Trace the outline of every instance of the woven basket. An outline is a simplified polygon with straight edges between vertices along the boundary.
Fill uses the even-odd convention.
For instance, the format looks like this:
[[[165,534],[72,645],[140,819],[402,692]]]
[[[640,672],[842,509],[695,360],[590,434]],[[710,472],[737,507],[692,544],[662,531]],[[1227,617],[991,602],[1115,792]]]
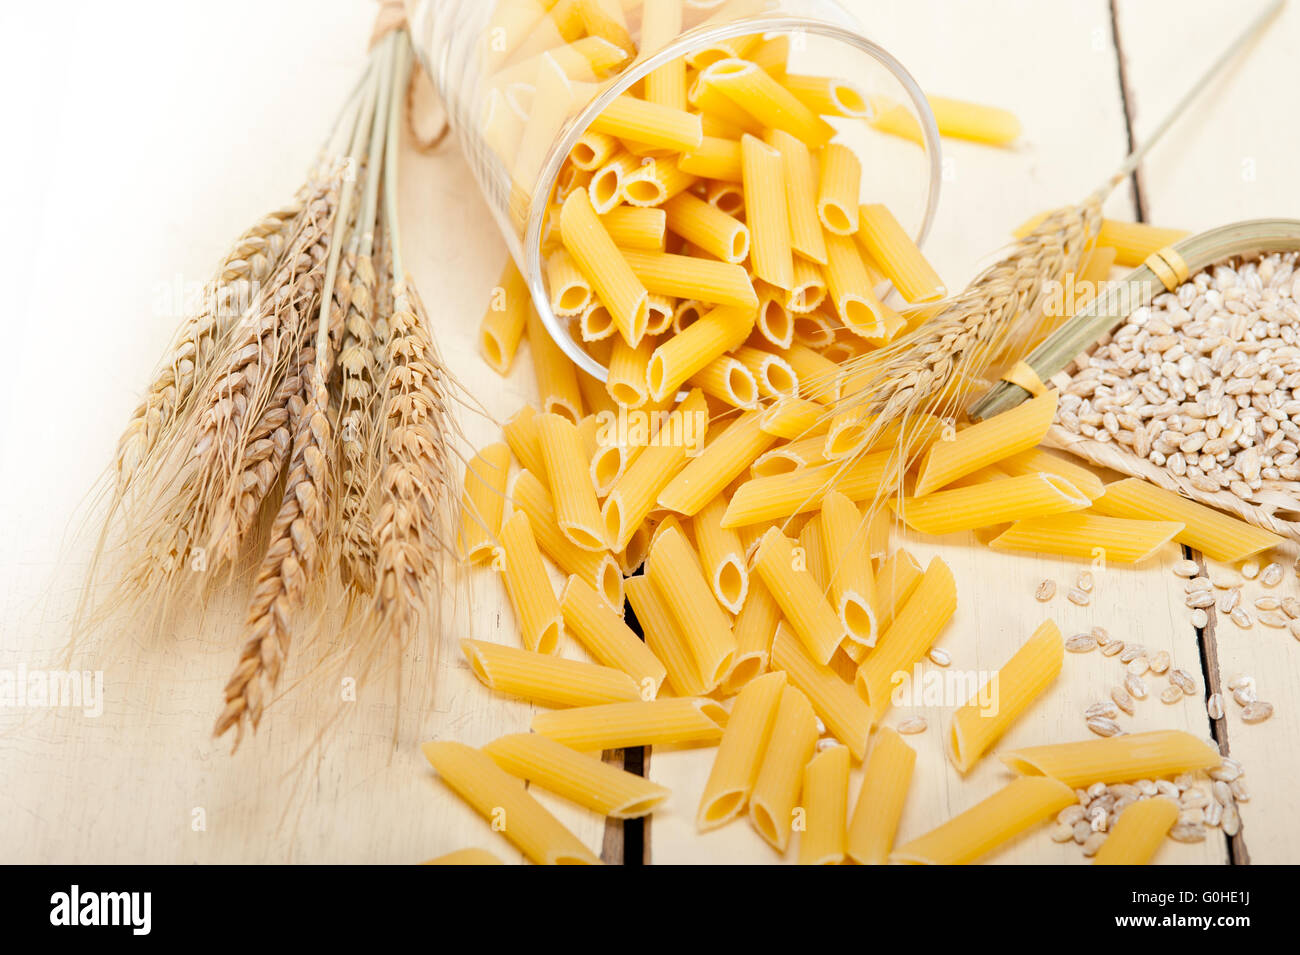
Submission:
[[[1099,296],[1047,339],[1024,360],[1044,382],[1063,390],[1072,380],[1068,369],[1078,355],[1093,350],[1101,338],[1122,323],[1134,309],[1148,304],[1172,282],[1174,286],[1206,268],[1230,258],[1250,258],[1269,252],[1300,251],[1300,220],[1269,219],[1237,223],[1192,236],[1157,254],[1185,267],[1185,273],[1172,275],[1165,258],[1137,268],[1119,282],[1110,284]],[[1295,494],[1273,489],[1257,493],[1247,502],[1226,490],[1210,492],[1199,489],[1185,479],[1113,442],[1099,442],[1056,423],[1049,430],[1043,444],[1067,452],[1092,464],[1140,478],[1288,538],[1300,541],[1300,483],[1295,484]],[[970,410],[972,419],[984,419],[1016,405],[1031,396],[1023,386],[1002,380]]]

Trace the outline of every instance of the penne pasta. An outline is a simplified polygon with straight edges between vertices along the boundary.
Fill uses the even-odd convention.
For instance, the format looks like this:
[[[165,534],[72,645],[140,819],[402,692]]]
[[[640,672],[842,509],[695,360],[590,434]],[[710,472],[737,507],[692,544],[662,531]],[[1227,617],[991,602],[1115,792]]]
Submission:
[[[641,818],[659,808],[670,794],[670,790],[646,779],[603,762],[598,758],[578,752],[538,733],[503,735],[481,749],[504,771],[605,816],[615,819]]]
[[[813,754],[817,739],[816,717],[806,697],[794,687],[784,686],[773,725],[749,802],[750,821],[760,835],[780,853],[784,853],[788,845],[793,819],[802,784],[803,768]]]
[[[1047,776],[1073,787],[1086,787],[1098,782],[1117,783],[1146,778],[1158,778],[1191,771],[1217,767],[1222,759],[1216,747],[1185,732],[1176,730],[1160,730],[1076,742],[1028,747],[1002,753],[1000,759],[1009,769],[1027,776]]]
[[[873,722],[869,708],[851,685],[828,666],[818,663],[786,624],[778,627],[772,647],[772,668],[785,672],[792,685],[798,687],[808,698],[829,732],[849,749],[855,759],[861,761],[865,756]]]
[[[961,773],[968,772],[1009,727],[1058,676],[1063,665],[1064,647],[1059,628],[1050,620],[1044,622],[1029,639],[979,692],[955,712],[947,739],[949,759]]]
[[[590,584],[575,576],[571,576],[561,594],[560,603],[566,629],[603,665],[621,670],[631,676],[638,687],[641,699],[654,699],[667,675],[665,666],[641,639],[627,626],[622,617],[605,603],[603,598]]]
[[[707,581],[697,558],[691,551],[680,531],[671,528],[654,539],[646,565],[646,574],[663,599],[686,640],[699,672],[707,684],[715,687],[729,667],[736,647],[730,621],[719,606]]]
[[[676,310],[675,299],[669,296],[652,294],[649,299],[649,315],[646,332],[647,336],[660,336],[670,331]]]
[[[752,313],[758,304],[758,299],[744,267],[732,263],[675,254],[626,250],[622,256],[640,283],[651,292],[678,298],[685,298],[716,305],[738,307]]]
[[[825,300],[827,292],[821,269],[816,264],[805,259],[802,255],[794,259],[794,288],[787,294],[782,303],[787,311],[797,316],[804,316],[815,311]],[[784,347],[789,347],[791,341],[778,342]]]
[[[1041,441],[1051,424],[1057,407],[1058,395],[1052,391],[956,433],[952,440],[940,440],[931,445],[921,464],[914,493],[923,496],[1002,459],[1034,447]]]
[[[733,495],[723,522],[724,526],[737,527],[747,524],[783,519],[792,515],[819,509],[826,494],[833,488],[855,502],[874,497],[882,489],[882,482],[888,470],[892,450],[864,455],[848,466],[833,464],[803,469],[774,477],[752,479],[739,486]]]
[[[628,673],[612,668],[482,641],[463,639],[460,644],[472,671],[482,684],[491,689],[548,706],[571,707],[641,699],[640,688]]]
[[[742,182],[742,149],[740,141],[706,135],[699,148],[681,155],[678,160],[678,167],[683,172],[706,179],[733,182]]]
[[[762,411],[760,419],[760,428],[764,433],[787,440],[795,440],[825,432],[829,425],[829,420],[822,405],[804,398],[783,398],[774,402]]]
[[[872,258],[906,301],[913,304],[937,301],[946,297],[946,286],[901,225],[884,204],[868,204],[861,206],[858,236]]]
[[[829,77],[794,74],[787,73],[778,79],[781,85],[793,94],[796,98],[813,112],[823,116],[830,115],[853,118],[867,118],[870,114],[870,108],[863,94],[844,80]]]
[[[700,117],[685,110],[625,95],[614,98],[591,122],[590,129],[651,147],[687,152],[702,145],[703,133]]]
[[[726,610],[733,614],[739,613],[745,601],[749,587],[749,575],[746,565],[744,548],[735,530],[721,528],[721,518],[727,502],[720,496],[713,499],[700,510],[692,522],[692,529],[702,566],[713,594]]]
[[[715,701],[704,698],[685,697],[643,702],[633,702],[538,712],[534,715],[531,725],[532,730],[573,749],[584,751],[599,751],[622,748],[690,743],[715,743],[720,739],[727,720],[727,711]]]
[[[916,759],[916,752],[905,743],[896,731],[882,726],[877,732],[869,754],[864,763],[861,787],[847,834],[846,853],[853,861],[862,865],[882,865],[888,862],[909,788]]]
[[[527,329],[534,370],[542,407],[545,412],[563,416],[576,423],[582,416],[581,392],[578,386],[576,368],[552,338],[531,305],[528,310]]]
[[[827,253],[817,206],[818,194],[816,172],[811,153],[807,145],[791,134],[778,130],[771,130],[765,135],[766,143],[779,152],[781,163],[781,176],[784,181],[788,214],[791,248],[804,258],[821,265],[827,264]]]
[[[964,139],[991,145],[1009,145],[1020,136],[1021,124],[1014,114],[998,108],[937,96],[927,96],[940,136]],[[869,121],[873,128],[923,144],[923,138],[919,124],[908,107],[886,98],[873,96],[870,100],[871,114]]]
[[[745,218],[750,231],[750,262],[756,276],[781,289],[791,289],[794,283],[791,232],[785,185],[782,180],[783,165],[780,153],[753,136],[747,135],[742,140],[742,166]]]
[[[507,261],[497,285],[491,293],[489,306],[480,325],[480,352],[489,366],[502,375],[509,373],[525,330],[531,305],[531,299],[525,282],[512,261]]]
[[[1106,516],[1152,521],[1176,522],[1185,525],[1174,539],[1216,560],[1227,562],[1240,561],[1253,554],[1283,544],[1280,536],[1136,478],[1126,478],[1106,485],[1103,494],[1093,503],[1092,510]]]
[[[604,39],[631,55],[637,50],[632,40],[628,31],[622,5],[616,0],[574,0],[574,4],[583,26],[588,34]]]
[[[723,693],[736,692],[751,679],[768,668],[772,644],[781,618],[780,608],[757,577],[750,580],[746,598],[733,624],[737,647],[732,669],[723,679]]]
[[[783,130],[810,146],[823,146],[834,136],[835,130],[771,77],[752,63],[737,59],[724,59],[711,64],[702,70],[699,78],[701,85],[715,89],[729,99],[765,128]]]
[[[579,323],[580,336],[584,342],[590,342],[603,341],[614,337],[617,330],[614,320],[608,309],[598,301],[594,300],[582,314]]]
[[[578,169],[593,172],[610,160],[620,149],[618,138],[588,128],[579,138],[571,150],[569,156],[570,160]]]
[[[445,783],[482,816],[491,821],[506,820],[500,831],[535,864],[600,864],[600,860],[566,828],[526,791],[524,784],[501,769],[485,753],[457,742],[425,742],[422,747],[425,756]]]
[[[554,414],[542,414],[537,419],[539,441],[560,529],[569,540],[583,550],[599,552],[607,549],[602,516],[588,467],[589,459],[576,426],[571,422]]]
[[[663,48],[676,39],[682,31],[682,0],[646,0],[642,5],[642,18],[638,53],[643,57]],[[687,99],[686,62],[682,57],[675,57],[663,65],[648,73],[645,78],[645,97],[647,101],[685,111],[688,105]]]
[[[758,777],[786,685],[785,674],[769,673],[751,680],[740,692],[732,708],[726,729],[722,735],[707,782],[704,787],[696,818],[697,829],[702,832],[717,828],[743,814]]]
[[[646,645],[664,665],[667,673],[666,679],[675,695],[684,697],[699,696],[712,692],[717,684],[709,684],[699,671],[686,638],[663,598],[644,574],[626,581],[627,598],[645,637]]]
[[[804,767],[802,786],[802,801],[806,816],[805,825],[799,844],[799,865],[837,865],[843,863],[846,852],[846,828],[850,755],[848,748],[842,745],[832,745],[817,752]]]
[[[711,310],[680,333],[669,338],[657,346],[646,372],[652,400],[663,401],[671,398],[682,384],[709,365],[714,360],[742,343],[753,328],[754,314],[752,309],[729,306],[720,306]]]
[[[509,468],[510,451],[506,445],[497,443],[483,448],[467,465],[462,491],[460,531],[458,537],[458,551],[463,558],[471,562],[478,562],[490,558],[501,527]]]
[[[631,206],[618,206],[600,216],[600,220],[610,237],[620,249],[627,249],[647,251],[663,251],[664,247],[667,219],[663,209]]]
[[[815,435],[810,437],[792,441],[771,450],[757,458],[751,467],[751,476],[758,478],[791,473],[801,468],[817,466],[826,463],[822,453],[825,442],[821,436]]]
[[[1086,468],[1064,459],[1040,448],[1032,448],[997,462],[997,468],[1010,476],[1022,476],[1028,474],[1050,474],[1063,478],[1094,502],[1104,493],[1103,481]]]
[[[848,147],[838,143],[829,143],[819,151],[819,185],[817,203],[818,216],[823,227],[833,233],[847,237],[857,232],[859,227],[859,191],[862,174],[861,164],[856,155]]]
[[[1170,798],[1156,797],[1134,802],[1122,811],[1093,860],[1093,865],[1146,865],[1150,862],[1179,816],[1179,805]]]
[[[821,588],[807,569],[802,547],[797,554],[793,543],[778,527],[772,527],[764,534],[754,558],[754,568],[766,588],[781,608],[783,615],[816,662],[823,665],[829,663],[844,635],[840,621],[823,594]]]
[[[734,357],[748,369],[757,382],[758,393],[766,398],[796,397],[799,385],[798,378],[793,369],[780,355],[756,346],[743,346],[734,352]]]
[[[1097,246],[1114,248],[1116,252],[1115,263],[1124,267],[1135,267],[1143,264],[1152,253],[1173,245],[1190,235],[1186,230],[1161,228],[1142,223],[1129,223],[1104,218],[1095,241]]]
[[[750,237],[748,228],[742,223],[688,192],[684,192],[664,203],[663,209],[667,217],[667,227],[699,249],[724,262],[740,264],[749,254]]]
[[[927,653],[956,611],[957,595],[951,570],[940,558],[934,558],[902,608],[896,611],[892,623],[881,636],[876,646],[864,659],[858,668],[855,680],[857,690],[870,707],[874,720],[878,721],[889,707],[896,674],[907,671]]]
[[[934,492],[924,496],[890,500],[889,506],[910,528],[928,534],[939,535],[1087,508],[1092,502],[1069,482],[1059,476],[1035,473],[1017,477],[1002,478]]]
[[[867,525],[854,503],[841,493],[834,491],[825,497],[819,517],[825,565],[828,572],[829,594],[832,608],[836,611],[847,639],[864,647],[874,647],[879,634],[876,617],[877,592],[866,539]]]
[[[425,861],[423,865],[499,865],[503,864],[500,859],[486,850],[470,848],[459,850]]]
[[[522,640],[528,649],[545,655],[556,651],[562,626],[562,617],[527,516],[517,510],[502,526],[499,546],[494,557],[494,566],[502,570],[509,599],[515,611]]]
[[[987,543],[992,549],[1056,554],[1093,560],[1100,558],[1118,563],[1137,563],[1149,557],[1184,531],[1184,525],[1180,522],[1134,520],[1102,516],[1089,513],[1067,513],[1018,521]]]
[[[585,189],[577,189],[566,198],[560,216],[561,236],[565,247],[572,256],[580,272],[585,276],[603,305],[607,308],[624,340],[631,345],[637,344],[644,333],[648,318],[648,291],[639,280],[599,219]]]
[[[1075,801],[1073,789],[1053,779],[1022,777],[1008,784],[991,796],[928,833],[893,851],[890,856],[891,861],[914,864],[960,865],[970,863],[1034,825],[1041,822]]]
[[[591,288],[577,268],[572,258],[564,248],[558,248],[548,256],[546,265],[547,271],[547,279],[552,309],[559,315],[568,316],[581,314],[590,303],[592,295]]]
[[[647,371],[651,357],[659,342],[656,338],[647,335],[634,347],[627,344],[621,337],[615,340],[608,364],[606,390],[618,405],[631,409],[640,408],[648,400]]]
[[[753,375],[747,367],[731,355],[724,355],[715,359],[689,379],[686,384],[734,408],[751,409],[757,406],[759,394],[758,387]]]
[[[874,285],[852,238],[827,232],[825,236],[828,260],[825,272],[829,298],[846,329],[859,337],[870,339],[885,334],[885,317],[889,312],[875,292]]]

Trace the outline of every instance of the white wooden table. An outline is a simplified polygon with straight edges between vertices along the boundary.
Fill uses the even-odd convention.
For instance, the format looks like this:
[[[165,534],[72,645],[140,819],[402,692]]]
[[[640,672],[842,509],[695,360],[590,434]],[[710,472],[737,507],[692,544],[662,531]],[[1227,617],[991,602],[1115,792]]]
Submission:
[[[0,670],[56,665],[89,554],[78,507],[111,455],[118,433],[182,312],[184,293],[204,280],[232,237],[292,193],[360,66],[372,8],[359,0],[177,5],[69,3],[58,20],[17,4],[0,13],[0,66],[8,86],[4,122],[33,145],[0,158],[6,181],[22,183],[0,250],[10,270],[6,370],[0,392]],[[527,727],[533,708],[489,696],[459,660],[458,637],[512,638],[513,619],[496,576],[477,572],[461,580],[440,646],[407,662],[403,713],[397,714],[391,680],[367,685],[322,749],[310,751],[313,708],[290,697],[275,706],[261,735],[232,758],[208,736],[235,652],[237,607],[215,606],[156,642],[130,634],[76,648],[73,666],[105,673],[104,713],[0,710],[0,862],[407,862],[467,846],[485,846],[516,862],[519,856],[433,778],[417,747],[434,736],[479,743]],[[1083,197],[1153,123],[1254,7],[1220,0],[982,0],[850,0],[870,36],[900,57],[925,89],[1006,106],[1022,117],[1026,136],[1014,152],[947,143],[944,189],[927,251],[953,287],[970,278],[1030,213]],[[1300,862],[1300,833],[1289,801],[1300,772],[1300,647],[1286,633],[1214,622],[1198,640],[1167,558],[1138,570],[1115,568],[1099,575],[1091,608],[1031,596],[1044,577],[1068,587],[1080,563],[995,554],[963,537],[909,542],[920,555],[942,554],[956,572],[961,609],[940,641],[960,668],[994,670],[1047,614],[1068,634],[1095,624],[1159,650],[1213,685],[1240,671],[1253,674],[1278,712],[1267,724],[1244,727],[1230,704],[1224,744],[1246,767],[1252,794],[1238,839],[1162,847],[1159,863]],[[1293,172],[1300,134],[1285,105],[1295,86],[1300,13],[1293,3],[1251,55],[1204,98],[1107,208],[1108,215],[1197,230],[1244,218],[1300,214],[1300,189]],[[502,382],[476,356],[472,334],[505,252],[452,142],[433,156],[402,155],[404,242],[450,365],[493,415],[503,418],[534,395],[527,358]],[[699,838],[691,822],[710,753],[654,751],[647,758],[650,776],[674,787],[673,800],[645,827],[644,858],[656,862],[780,862],[744,823]],[[960,781],[940,753],[940,709],[892,712],[930,717],[899,838],[913,837],[989,794],[1002,775],[991,759]],[[1002,746],[1086,737],[1080,712],[1117,680],[1118,663],[1095,654],[1068,658],[1062,678],[1011,731]],[[541,794],[586,842],[615,862],[625,855],[620,828]],[[1191,700],[1169,707],[1150,699],[1130,726],[1210,732],[1203,707]],[[1079,862],[1078,847],[1055,845],[1037,830],[992,857],[995,862]],[[494,439],[495,425],[467,413],[463,426],[474,444]],[[1300,593],[1291,573],[1278,591]]]

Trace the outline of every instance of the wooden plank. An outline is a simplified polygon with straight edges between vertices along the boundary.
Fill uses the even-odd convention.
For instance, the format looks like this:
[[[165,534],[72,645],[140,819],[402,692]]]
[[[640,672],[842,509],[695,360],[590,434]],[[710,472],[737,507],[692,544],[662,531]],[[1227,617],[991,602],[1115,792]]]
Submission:
[[[1142,165],[1141,177],[1149,222],[1197,231],[1245,219],[1295,215],[1300,205],[1300,186],[1292,173],[1300,135],[1294,124],[1276,121],[1275,93],[1295,81],[1294,40],[1300,30],[1300,11],[1288,4],[1264,35],[1198,103]],[[1242,725],[1239,707],[1228,701],[1224,729],[1230,754],[1244,764],[1252,799],[1240,807],[1244,823],[1237,852],[1258,863],[1289,863],[1300,857],[1300,830],[1292,811],[1292,782],[1300,772],[1300,755],[1289,743],[1300,730],[1300,648],[1286,632],[1256,625],[1243,631],[1214,611],[1207,633],[1207,659],[1218,663],[1211,684],[1226,685],[1236,674],[1254,675],[1260,698],[1275,704],[1275,716],[1263,725]],[[1136,135],[1143,136],[1176,100],[1184,87],[1264,4],[1233,7],[1227,19],[1223,6],[1207,2],[1157,3],[1118,0],[1118,26],[1126,56]],[[1271,557],[1286,567],[1283,584],[1269,590],[1256,582],[1245,585],[1248,606],[1258,596],[1300,596],[1300,583],[1290,569],[1297,550],[1290,545]],[[1207,561],[1212,575],[1223,567]]]
[[[990,7],[923,2],[848,5],[872,26],[868,33],[901,59],[927,91],[961,96],[1012,108],[1025,124],[1025,143],[1007,152],[958,142],[945,143],[946,175],[936,224],[925,249],[952,287],[960,287],[1008,241],[1008,230],[1038,210],[1081,199],[1127,151],[1127,137],[1106,0],[1065,5],[1012,2]],[[959,591],[959,612],[938,643],[953,654],[952,670],[992,672],[1004,663],[1044,618],[1054,619],[1066,635],[1101,624],[1122,638],[1169,651],[1180,664],[1199,667],[1196,639],[1179,596],[1165,584],[1178,549],[1172,546],[1148,567],[1095,569],[1096,587],[1091,607],[1076,607],[1063,596],[1086,563],[1072,560],[995,553],[964,534],[907,542],[921,558],[940,555],[952,566]],[[791,863],[797,847],[780,857],[743,821],[704,835],[695,833],[694,816],[713,750],[655,751],[650,776],[673,789],[672,801],[653,821],[652,859],[656,862]],[[892,727],[908,716],[925,716],[929,730],[906,740],[919,752],[914,779],[898,839],[914,838],[987,796],[1011,778],[994,756],[987,757],[964,779],[947,763],[941,742],[953,710],[965,697],[932,705],[893,709],[883,721]],[[1069,657],[1059,680],[995,748],[1090,738],[1081,712],[1123,678],[1117,660],[1093,654]],[[1065,863],[1085,861],[1075,844],[1053,844],[1043,828],[1027,834],[987,859],[999,863]],[[1190,704],[1170,708],[1150,698],[1124,726],[1131,730],[1173,727],[1208,736],[1205,715]],[[1203,864],[1227,861],[1222,842],[1196,845],[1166,844],[1158,862]],[[1108,203],[1109,214],[1132,217],[1132,200],[1126,186]],[[1046,606],[1033,600],[1038,583],[1049,577],[1058,583],[1058,595]],[[855,800],[861,774],[855,768],[850,788]],[[1008,55],[988,58],[978,51],[1004,49]],[[1081,150],[1081,130],[1089,130]]]

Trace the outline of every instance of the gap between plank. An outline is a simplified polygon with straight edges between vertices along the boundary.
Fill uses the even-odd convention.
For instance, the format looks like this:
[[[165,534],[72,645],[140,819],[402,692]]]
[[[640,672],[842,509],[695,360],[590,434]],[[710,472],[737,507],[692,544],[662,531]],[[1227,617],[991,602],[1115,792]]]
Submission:
[[[1137,145],[1134,130],[1134,118],[1133,113],[1134,101],[1129,83],[1127,72],[1126,57],[1120,31],[1118,13],[1118,0],[1109,0],[1113,44],[1116,56],[1119,89],[1123,108],[1128,151],[1132,152]],[[1146,198],[1143,182],[1142,166],[1140,162],[1130,176],[1136,208],[1136,217],[1139,222],[1148,222],[1148,215]]]

